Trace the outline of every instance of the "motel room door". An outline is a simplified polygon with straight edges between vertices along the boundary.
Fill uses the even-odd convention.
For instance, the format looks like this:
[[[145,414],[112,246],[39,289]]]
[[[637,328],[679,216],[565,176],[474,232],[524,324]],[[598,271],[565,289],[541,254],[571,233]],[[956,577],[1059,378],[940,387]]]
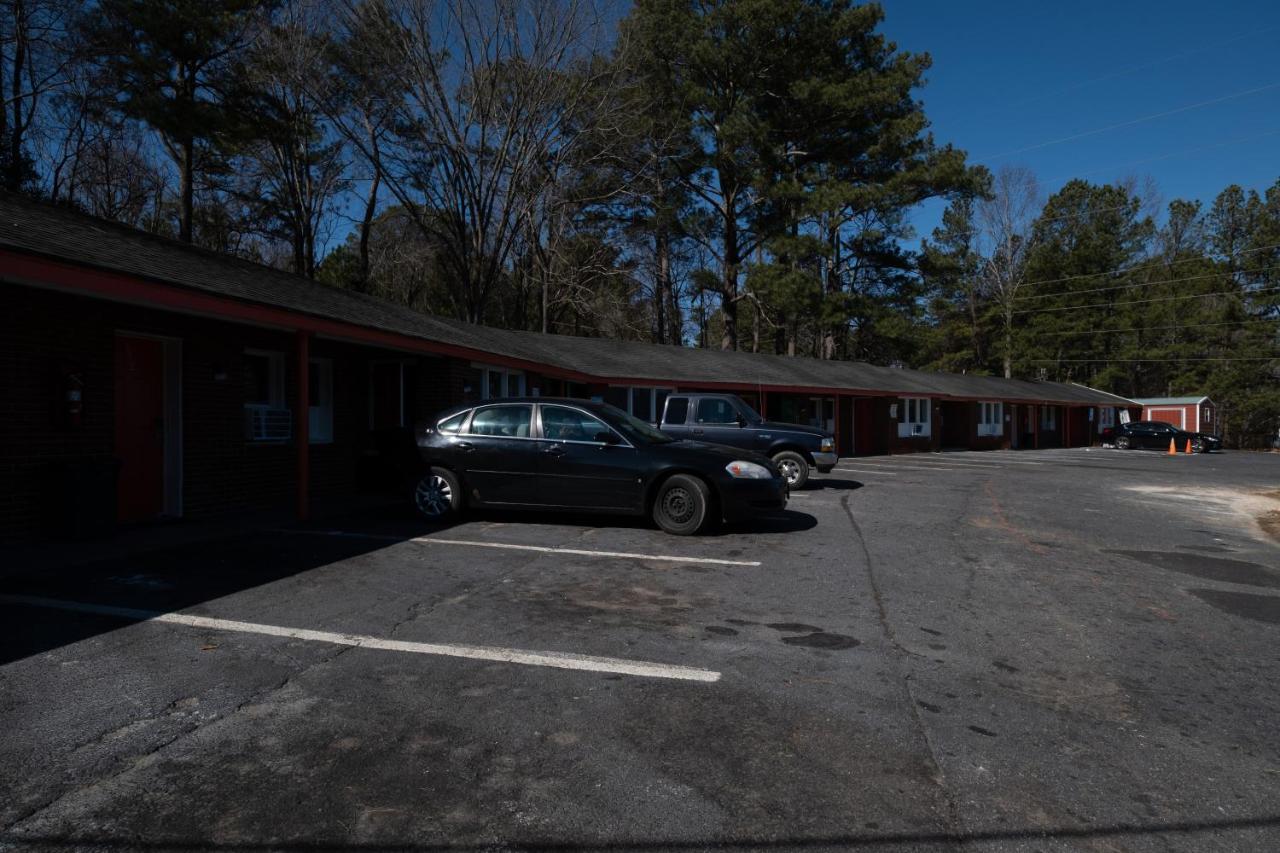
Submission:
[[[119,463],[117,519],[122,522],[143,521],[158,518],[165,509],[165,347],[162,341],[151,338],[117,335],[115,339],[115,453]]]

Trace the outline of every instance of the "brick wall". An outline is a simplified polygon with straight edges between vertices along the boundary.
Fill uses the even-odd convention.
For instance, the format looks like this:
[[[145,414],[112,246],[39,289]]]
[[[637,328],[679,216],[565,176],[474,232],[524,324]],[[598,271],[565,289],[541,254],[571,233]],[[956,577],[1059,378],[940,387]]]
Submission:
[[[117,330],[180,338],[183,448],[183,512],[187,518],[206,518],[246,511],[291,509],[296,493],[296,443],[247,441],[245,433],[244,350],[250,348],[284,353],[286,406],[293,410],[298,395],[293,333],[233,324],[0,283],[0,382],[5,390],[0,428],[0,539],[26,538],[41,534],[51,516],[47,492],[53,464],[89,459],[108,460],[114,457],[114,345]],[[418,368],[411,401],[406,398],[406,415],[412,422],[465,398],[467,385],[478,396],[478,373],[457,359],[422,358],[318,338],[311,343],[311,357],[333,360],[334,441],[310,444],[312,496],[318,499],[351,493],[361,486],[361,468],[373,444],[369,432],[369,362],[378,359],[402,359]],[[64,415],[65,372],[83,374],[84,410],[79,426],[69,425]]]

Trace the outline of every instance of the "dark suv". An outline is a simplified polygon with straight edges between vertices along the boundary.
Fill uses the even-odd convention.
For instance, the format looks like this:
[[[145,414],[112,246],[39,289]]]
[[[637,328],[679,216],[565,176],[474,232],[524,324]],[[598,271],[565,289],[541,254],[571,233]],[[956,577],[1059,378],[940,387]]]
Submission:
[[[811,465],[823,474],[831,471],[838,461],[833,436],[825,431],[807,426],[767,421],[739,397],[727,394],[675,393],[667,397],[659,426],[662,431],[676,438],[699,440],[753,451],[769,456],[779,468],[793,490],[803,487],[807,481]]]

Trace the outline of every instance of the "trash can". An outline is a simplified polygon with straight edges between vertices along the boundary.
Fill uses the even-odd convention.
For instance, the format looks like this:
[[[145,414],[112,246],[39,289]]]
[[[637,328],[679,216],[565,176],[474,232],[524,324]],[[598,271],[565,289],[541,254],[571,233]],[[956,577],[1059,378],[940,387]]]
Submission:
[[[117,513],[117,484],[120,465],[118,460],[110,458],[82,458],[53,463],[49,479],[49,496],[50,528],[55,538],[81,540],[107,537],[115,532]]]

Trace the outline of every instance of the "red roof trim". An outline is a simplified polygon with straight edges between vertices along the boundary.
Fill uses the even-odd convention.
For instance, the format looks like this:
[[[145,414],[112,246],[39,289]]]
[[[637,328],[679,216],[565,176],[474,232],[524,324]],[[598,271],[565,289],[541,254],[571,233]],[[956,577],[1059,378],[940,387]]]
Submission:
[[[1092,406],[1098,404],[984,396],[954,396],[945,394],[811,386],[775,385],[747,382],[705,381],[685,382],[667,379],[603,377],[468,347],[425,339],[213,294],[157,280],[0,248],[0,258],[7,277],[21,283],[146,307],[165,309],[209,318],[298,331],[380,347],[430,355],[443,355],[525,370],[549,377],[590,384],[692,387],[712,389],[877,397],[924,396],[936,399],[973,402],[994,401],[1028,405]]]
[[[300,331],[371,345],[427,354],[453,356],[501,366],[514,367],[578,381],[591,381],[586,374],[462,346],[425,340],[408,335],[322,318],[291,310],[242,301],[130,275],[81,266],[0,249],[0,258],[7,276],[38,286],[147,307],[167,309],[208,318]]]

